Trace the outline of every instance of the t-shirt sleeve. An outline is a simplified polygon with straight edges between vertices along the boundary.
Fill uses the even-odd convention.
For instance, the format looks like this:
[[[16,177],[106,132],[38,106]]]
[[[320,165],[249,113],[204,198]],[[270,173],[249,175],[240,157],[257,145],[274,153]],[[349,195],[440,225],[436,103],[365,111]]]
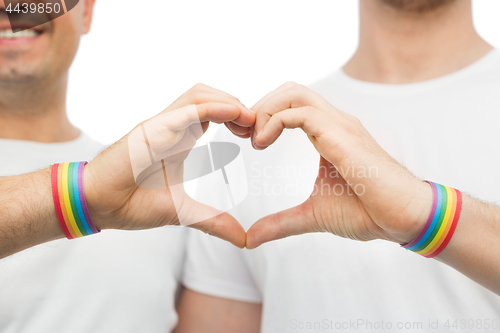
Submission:
[[[258,303],[262,303],[262,296],[255,283],[245,260],[245,250],[240,249],[227,242],[205,234],[197,230],[190,229],[188,234],[187,247],[187,254],[182,277],[182,282],[184,286],[194,291],[208,295],[240,301]]]

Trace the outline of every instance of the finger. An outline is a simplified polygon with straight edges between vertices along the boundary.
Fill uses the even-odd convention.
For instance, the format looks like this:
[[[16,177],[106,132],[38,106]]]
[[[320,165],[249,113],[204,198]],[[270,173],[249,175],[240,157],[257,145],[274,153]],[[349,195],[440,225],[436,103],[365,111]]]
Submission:
[[[258,135],[271,116],[276,113],[291,108],[297,108],[305,106],[312,106],[320,109],[328,107],[322,103],[321,103],[323,99],[311,90],[301,85],[297,85],[273,95],[261,105],[258,111],[254,129],[256,135]]]
[[[247,134],[243,135],[239,135],[233,134],[236,136],[243,139],[247,139],[250,138],[251,135],[250,130]]]
[[[248,127],[252,126],[255,122],[255,114],[247,108],[240,102],[235,98],[229,95],[218,95],[211,93],[203,92],[199,92],[190,104],[204,104],[212,102],[231,104],[239,107],[241,111],[240,115],[235,119],[231,121],[243,127]]]
[[[207,103],[205,104],[197,105],[199,121],[203,122],[208,121],[218,123],[223,123],[237,136],[241,138],[248,138],[250,135],[250,128],[240,126],[234,123],[235,119],[241,119],[241,110],[239,114],[240,115],[236,115],[235,110],[228,107],[222,107],[222,105],[217,106],[218,103]]]
[[[234,134],[239,137],[244,136],[245,136],[250,133],[250,128],[240,126],[232,122],[226,122],[225,124],[228,129]]]
[[[172,168],[172,173],[167,170],[165,172],[171,197],[174,204],[177,216],[177,222],[183,226],[188,226],[205,232],[230,242],[236,246],[243,248],[246,242],[246,234],[243,228],[234,217],[211,206],[198,202],[186,194],[183,184],[170,186],[170,179],[177,179],[176,171],[180,174],[182,179],[182,168]]]
[[[266,95],[257,102],[251,109],[257,116],[259,113],[260,107],[267,101],[272,97],[277,94],[287,90],[297,85],[297,83],[289,81],[279,87]],[[255,147],[255,139],[256,135],[255,124],[251,127],[251,138],[252,136],[251,142],[253,147],[257,149],[257,147]],[[256,122],[258,117],[256,116],[255,122]]]
[[[213,102],[234,103],[240,107],[242,111],[239,117],[232,122],[239,125],[243,127],[250,127],[254,125],[255,119],[255,113],[249,109],[238,99],[232,95],[228,93],[203,84],[196,84],[192,89],[192,90],[220,96],[226,100],[212,100]],[[210,97],[203,94],[196,94],[194,95],[198,95],[197,98],[204,98]],[[204,103],[208,102],[207,98]]]
[[[255,124],[256,116],[253,112],[247,109],[242,109],[240,114],[238,118],[232,120],[232,123],[234,123],[242,127],[245,127],[249,129]]]
[[[239,106],[242,112],[239,118],[235,119],[234,122],[239,125],[248,127],[252,126],[255,121],[255,114],[244,105],[235,97],[227,93],[203,84],[197,84],[178,99],[170,106],[166,110],[167,112],[190,104],[200,104],[214,102],[233,104]]]
[[[234,105],[221,103],[206,103],[204,104],[196,105],[198,120],[203,123],[208,121],[218,123],[223,123],[236,120],[240,117],[242,112],[240,108]]]
[[[140,127],[135,129],[128,139],[134,153],[143,150],[145,144],[151,152],[154,161],[158,161],[160,157],[170,156],[179,152],[189,150],[193,147],[197,140],[203,133],[204,128],[202,124],[210,121],[220,123],[233,120],[239,116],[241,112],[239,107],[231,104],[215,103],[207,103],[198,105],[189,105],[173,111],[160,114],[143,123]],[[183,139],[181,146],[177,144]]]
[[[326,130],[333,131],[333,123],[330,115],[325,112],[320,111],[312,107],[305,107],[290,109],[276,113],[270,117],[259,135],[255,139],[255,145],[257,149],[264,149],[275,142],[281,134],[285,128],[291,129],[300,128],[307,134],[316,137],[321,136]]]
[[[210,121],[212,122],[221,123],[234,120],[239,117],[241,111],[239,107],[232,104],[210,102],[197,105],[189,105],[169,112],[163,113],[145,122],[144,125],[153,128],[160,134],[166,130],[180,131],[194,124],[198,124]],[[164,127],[164,131],[160,129]]]
[[[271,92],[267,94],[256,103],[251,109],[256,112],[257,112],[262,105],[273,96],[279,93],[287,90],[297,85],[297,83],[293,82],[289,81],[291,82],[287,82]]]
[[[246,243],[246,234],[244,229],[237,221],[234,217],[227,213],[221,213],[221,214],[201,222],[189,225],[189,227],[199,230],[211,235],[227,241],[240,248],[244,248]]]
[[[200,91],[229,97],[233,99],[237,102],[243,105],[237,98],[230,94],[226,92],[201,83],[198,83],[189,90],[192,91]]]
[[[253,224],[247,232],[246,248],[253,249],[263,244],[270,241],[284,238],[290,236],[319,231],[315,226],[315,222],[312,210],[312,205],[310,199],[300,205],[262,218]]]
[[[198,104],[210,102],[220,102],[216,99],[212,100],[213,99],[201,101],[199,100],[212,94],[212,98],[230,97],[234,104],[241,103],[238,99],[231,95],[225,92],[204,84],[198,83],[191,88],[178,98],[168,109],[173,110],[186,105],[193,104]]]

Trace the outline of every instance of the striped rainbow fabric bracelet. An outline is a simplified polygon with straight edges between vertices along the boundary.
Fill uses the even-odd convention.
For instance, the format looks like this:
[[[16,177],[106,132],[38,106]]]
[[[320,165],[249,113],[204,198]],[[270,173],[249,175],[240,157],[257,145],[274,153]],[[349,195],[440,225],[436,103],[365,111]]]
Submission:
[[[454,233],[460,216],[462,205],[462,195],[460,191],[455,189],[432,182],[425,181],[431,185],[433,193],[433,202],[431,212],[425,226],[418,236],[411,242],[402,246],[427,258],[432,258],[440,254],[448,244]]]
[[[54,164],[52,168],[52,192],[57,216],[61,227],[65,235],[68,239],[72,239],[98,233],[100,232],[94,225],[90,217],[84,194],[83,181],[83,170],[87,162],[73,162],[69,163]]]

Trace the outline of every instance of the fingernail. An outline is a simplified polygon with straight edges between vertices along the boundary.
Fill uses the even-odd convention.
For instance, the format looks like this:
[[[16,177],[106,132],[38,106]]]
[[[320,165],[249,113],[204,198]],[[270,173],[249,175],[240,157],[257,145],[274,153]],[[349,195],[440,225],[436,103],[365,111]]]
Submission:
[[[262,131],[260,131],[255,137],[253,145],[254,148],[258,150],[263,150],[267,148],[265,147],[260,145],[256,142],[259,137],[262,133]]]
[[[262,131],[261,131],[259,132],[258,132],[256,136],[254,142],[255,140],[254,144],[256,149],[262,150],[266,148],[266,147],[260,145],[256,142],[261,135],[262,133]]]
[[[254,141],[254,148],[258,150],[263,150],[268,147],[266,146],[262,146],[255,142],[257,139],[259,135],[258,134]]]
[[[254,149],[257,149],[258,145],[256,143],[256,139],[258,135],[257,136],[255,132],[253,132],[252,137],[252,145]]]

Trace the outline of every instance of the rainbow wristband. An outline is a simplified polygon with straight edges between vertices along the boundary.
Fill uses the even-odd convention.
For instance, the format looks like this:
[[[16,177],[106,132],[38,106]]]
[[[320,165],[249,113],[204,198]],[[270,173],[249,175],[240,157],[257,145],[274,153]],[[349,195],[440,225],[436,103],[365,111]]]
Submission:
[[[431,185],[433,193],[433,202],[431,212],[426,224],[423,229],[413,241],[403,246],[405,248],[421,255],[427,258],[432,258],[438,255],[448,244],[456,228],[460,216],[462,205],[462,195],[460,191],[455,189],[432,182],[425,181]]]
[[[52,192],[57,216],[61,227],[65,235],[68,239],[72,239],[89,235],[99,233],[91,220],[85,198],[83,184],[83,170],[87,162],[75,162],[69,163],[54,164],[52,168]]]

